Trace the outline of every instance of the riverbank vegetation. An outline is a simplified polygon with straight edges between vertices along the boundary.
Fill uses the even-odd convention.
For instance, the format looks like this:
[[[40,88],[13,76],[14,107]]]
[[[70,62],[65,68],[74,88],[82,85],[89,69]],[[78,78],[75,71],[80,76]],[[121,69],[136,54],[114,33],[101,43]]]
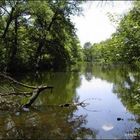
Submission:
[[[91,47],[85,47],[87,46],[85,43],[84,52],[85,52],[84,55],[87,61],[92,62],[96,62],[102,64],[136,64],[138,67],[140,64],[139,62],[140,58],[140,2],[138,1],[134,1],[133,4],[133,6],[131,10],[123,16],[120,17],[120,21],[114,34],[112,34],[111,38],[108,39],[99,43],[92,44]],[[117,23],[118,21],[119,20],[115,19],[113,15],[109,14],[109,17],[113,23]]]

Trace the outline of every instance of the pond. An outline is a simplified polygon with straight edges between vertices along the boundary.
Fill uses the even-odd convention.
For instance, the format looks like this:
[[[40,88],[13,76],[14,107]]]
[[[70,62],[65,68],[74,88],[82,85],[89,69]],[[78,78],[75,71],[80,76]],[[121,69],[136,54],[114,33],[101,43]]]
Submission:
[[[88,139],[104,139],[125,139],[140,138],[140,75],[139,70],[133,69],[126,66],[122,66],[106,67],[95,65],[89,64],[85,64],[87,65],[80,66],[70,72],[40,72],[37,76],[32,73],[28,74],[20,74],[15,78],[22,82],[31,85],[37,85],[44,84],[53,85],[54,87],[53,91],[45,91],[41,93],[29,111],[15,111],[13,112],[0,110],[0,139],[6,138],[17,139],[62,139],[79,139],[83,138]],[[70,104],[84,102],[86,106],[76,106],[60,107],[59,105],[68,103]],[[8,83],[1,83],[1,91],[9,87]],[[27,101],[27,97],[22,97],[21,104]],[[19,90],[25,90],[23,87]],[[17,85],[16,88],[20,88]]]

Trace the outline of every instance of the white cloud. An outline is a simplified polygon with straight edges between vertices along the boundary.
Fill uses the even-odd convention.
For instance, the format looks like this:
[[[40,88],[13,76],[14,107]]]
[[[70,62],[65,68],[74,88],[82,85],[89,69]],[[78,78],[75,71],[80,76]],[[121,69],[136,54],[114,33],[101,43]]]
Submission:
[[[115,2],[109,1],[103,2],[91,1],[93,2],[89,1],[83,4],[84,11],[83,12],[84,16],[76,16],[72,17],[72,21],[74,22],[77,29],[77,34],[81,42],[82,47],[84,43],[89,41],[92,43],[94,43],[99,42],[108,38],[112,35],[111,34],[115,32],[115,28],[114,27],[107,16],[107,12],[118,14],[123,14],[127,12],[131,7],[132,6],[131,2],[123,1],[113,1]]]

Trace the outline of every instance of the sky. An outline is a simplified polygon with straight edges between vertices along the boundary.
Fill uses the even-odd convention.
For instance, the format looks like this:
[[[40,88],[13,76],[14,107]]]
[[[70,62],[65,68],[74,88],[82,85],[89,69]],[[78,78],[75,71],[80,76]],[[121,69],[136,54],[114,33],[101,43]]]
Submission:
[[[98,43],[110,37],[112,33],[114,33],[116,30],[116,25],[110,21],[107,15],[108,12],[112,14],[118,15],[122,15],[126,13],[131,9],[132,5],[132,1],[108,1],[104,2],[98,1],[89,1],[83,4],[82,5],[83,11],[83,15],[70,17],[72,20],[77,30],[76,34],[77,34],[79,39],[82,46],[87,42],[96,43]]]

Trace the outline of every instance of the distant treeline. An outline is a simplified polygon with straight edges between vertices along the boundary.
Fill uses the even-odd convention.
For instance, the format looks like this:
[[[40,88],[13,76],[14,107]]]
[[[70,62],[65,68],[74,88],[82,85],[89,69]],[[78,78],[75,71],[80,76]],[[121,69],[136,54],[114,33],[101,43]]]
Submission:
[[[140,1],[134,1],[133,4],[133,6],[131,10],[123,16],[119,17],[121,19],[115,19],[115,16],[110,13],[109,16],[109,17],[113,23],[117,23],[118,24],[116,32],[108,39],[99,43],[93,44],[92,44],[89,42],[85,43],[84,48],[84,56],[85,61],[98,62],[96,63],[105,64],[124,64],[122,63],[129,64],[135,64],[139,66],[140,65],[139,60],[140,62]]]

